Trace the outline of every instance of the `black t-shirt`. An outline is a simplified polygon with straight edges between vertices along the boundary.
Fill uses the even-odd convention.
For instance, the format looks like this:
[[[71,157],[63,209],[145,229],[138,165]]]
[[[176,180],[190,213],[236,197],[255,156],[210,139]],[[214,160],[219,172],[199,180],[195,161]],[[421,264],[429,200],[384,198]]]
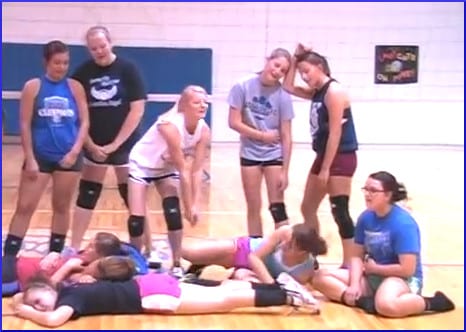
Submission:
[[[104,67],[97,65],[92,59],[86,62],[76,69],[72,77],[80,82],[83,86],[86,93],[88,103],[90,120],[90,126],[89,133],[93,141],[98,145],[103,145],[110,144],[118,134],[130,110],[130,103],[137,100],[146,99],[146,93],[142,78],[135,65],[128,61],[117,57],[113,63],[108,66]],[[131,148],[141,136],[139,126],[123,145]]]
[[[64,288],[60,291],[56,307],[65,306],[72,307],[74,311],[71,318],[76,319],[81,316],[86,316],[104,314],[138,314],[143,312],[139,292],[139,288],[135,279],[123,282],[99,281],[94,283],[84,284],[78,284]]]

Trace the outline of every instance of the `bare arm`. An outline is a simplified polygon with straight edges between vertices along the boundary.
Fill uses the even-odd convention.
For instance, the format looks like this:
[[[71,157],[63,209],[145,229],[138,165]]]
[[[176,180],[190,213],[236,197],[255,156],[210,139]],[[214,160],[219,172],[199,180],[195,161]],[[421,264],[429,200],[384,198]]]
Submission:
[[[274,278],[271,275],[263,261],[266,256],[272,253],[286,235],[289,230],[289,227],[281,227],[273,232],[270,236],[266,237],[259,248],[254,252],[249,254],[249,263],[252,271],[257,274],[258,278],[262,282],[271,284],[275,282]]]
[[[211,139],[210,130],[206,125],[202,131],[200,140],[197,144],[195,150],[195,155],[191,171],[192,194],[193,206],[199,206],[201,194],[200,195],[203,170],[203,168],[207,155],[208,147],[210,143]]]
[[[329,134],[321,169],[328,172],[337,152],[342,133],[342,123],[345,106],[347,99],[346,95],[337,84],[332,84],[329,88],[325,99],[325,103],[327,107],[329,116]]]
[[[33,110],[34,100],[37,94],[40,87],[40,81],[37,79],[33,79],[27,82],[26,82],[23,88],[20,99],[20,129],[21,141],[24,153],[26,160],[33,160],[34,158],[32,139],[31,125],[33,116]]]
[[[283,83],[283,88],[289,93],[295,96],[305,99],[312,100],[315,93],[315,90],[309,87],[295,86],[295,78],[297,66],[296,57],[293,56],[291,61],[289,70],[285,76]]]
[[[47,327],[58,327],[62,325],[68,321],[72,316],[74,311],[72,307],[68,306],[61,306],[57,308],[53,311],[46,312],[42,311],[38,311],[31,306],[20,303],[16,308],[18,316],[22,318],[30,320],[39,325]]]
[[[259,140],[259,141],[263,139],[264,133],[258,129],[253,128],[243,123],[241,115],[241,110],[231,106],[230,105],[228,122],[230,128],[238,132],[240,135],[248,137],[252,139]]]
[[[74,272],[81,271],[83,270],[82,265],[82,260],[78,258],[71,258],[62,265],[51,277],[52,282],[56,284],[65,280]]]
[[[76,142],[75,143],[70,152],[74,153],[76,155],[80,153],[86,140],[88,136],[89,124],[89,114],[86,97],[84,89],[81,84],[77,81],[73,79],[69,79],[70,85],[77,104],[79,115],[80,126]]]
[[[282,147],[283,161],[283,171],[287,174],[288,174],[291,157],[292,147],[292,121],[290,120],[285,120],[287,121],[282,121],[280,125],[280,135]]]
[[[165,140],[167,144],[170,156],[173,164],[179,173],[180,179],[181,194],[183,203],[186,210],[190,210],[192,207],[192,193],[190,177],[188,173],[187,166],[185,161],[183,152],[181,148],[181,138],[180,134],[177,129],[173,124],[169,123],[163,123],[158,126],[159,131]]]
[[[404,278],[407,278],[413,276],[415,271],[416,265],[416,255],[412,254],[400,254],[399,257],[399,264],[392,264],[386,265],[376,264],[374,261],[366,263],[366,269],[367,273],[375,274],[388,277],[393,276]]]
[[[359,285],[362,277],[364,268],[363,269],[364,248],[363,246],[355,243],[354,246],[354,255],[351,259],[350,268],[349,267],[350,277],[350,282],[349,286],[355,286]]]

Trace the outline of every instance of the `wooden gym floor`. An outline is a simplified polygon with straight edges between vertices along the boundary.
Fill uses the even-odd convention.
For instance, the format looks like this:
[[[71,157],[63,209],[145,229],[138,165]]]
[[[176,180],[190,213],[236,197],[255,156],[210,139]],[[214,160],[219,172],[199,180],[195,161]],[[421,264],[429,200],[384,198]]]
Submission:
[[[402,147],[365,146],[360,149],[358,156],[358,169],[354,179],[353,195],[350,202],[352,215],[355,220],[364,207],[363,196],[360,190],[369,174],[379,170],[390,171],[406,184],[411,199],[409,203],[421,227],[423,260],[425,268],[425,294],[429,295],[440,288],[456,302],[457,310],[448,313],[399,319],[387,319],[367,315],[358,310],[331,303],[325,302],[320,317],[297,314],[286,316],[287,309],[278,308],[237,310],[233,313],[217,315],[183,316],[110,316],[87,317],[65,324],[64,329],[233,329],[409,329],[464,329],[464,148],[444,147]],[[186,241],[196,241],[200,238],[225,238],[246,234],[245,206],[240,179],[237,144],[213,144],[210,160],[206,162],[206,169],[211,175],[210,181],[203,184],[204,198],[201,221],[195,228],[185,225]],[[126,223],[127,213],[119,198],[113,173],[108,172],[105,188],[95,212],[87,237],[99,230],[113,231],[126,241]],[[19,145],[3,145],[2,156],[2,230],[6,233],[15,206],[18,181],[23,154]],[[299,209],[306,177],[314,155],[308,145],[294,145],[289,184],[286,194],[286,202],[291,222],[301,222]],[[324,201],[319,212],[323,233],[330,246],[328,255],[320,259],[321,267],[331,267],[340,263],[340,247],[337,229],[332,220],[328,203]],[[46,231],[50,224],[50,196],[47,190],[31,222],[30,233]],[[155,193],[150,195],[151,225],[154,236],[162,237],[166,230],[159,197]],[[37,325],[14,317],[2,317],[2,329],[37,329]],[[266,234],[273,229],[272,221],[267,209],[264,189],[263,222]],[[210,270],[210,276],[221,279],[223,271],[219,268]],[[2,299],[3,307],[7,307],[10,300]]]

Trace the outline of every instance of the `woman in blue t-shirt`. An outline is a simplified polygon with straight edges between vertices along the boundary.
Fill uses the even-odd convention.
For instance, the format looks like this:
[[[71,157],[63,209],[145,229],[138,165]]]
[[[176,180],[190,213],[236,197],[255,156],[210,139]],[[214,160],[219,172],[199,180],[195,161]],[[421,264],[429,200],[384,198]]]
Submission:
[[[370,313],[376,313],[389,317],[403,317],[422,313],[426,311],[442,312],[454,309],[454,304],[446,295],[438,291],[431,297],[423,297],[421,293],[423,285],[423,274],[421,256],[420,230],[417,223],[411,214],[405,209],[395,203],[407,199],[407,192],[404,186],[398,183],[393,175],[384,171],[370,174],[363,189],[367,209],[359,216],[355,230],[355,247],[349,270],[340,269],[331,271],[325,270],[317,272],[312,285],[330,299],[351,306],[356,306]]]
[[[67,45],[55,39],[44,46],[43,55],[45,67],[45,74],[27,81],[21,93],[20,106],[20,123],[21,141],[24,157],[18,192],[17,205],[11,221],[5,242],[4,255],[16,256],[20,249],[32,216],[38,205],[42,195],[50,180],[52,180],[51,203],[53,211],[50,244],[49,251],[62,252],[69,225],[71,200],[76,189],[82,165],[82,149],[89,127],[88,111],[84,89],[78,81],[67,77],[70,57]]]

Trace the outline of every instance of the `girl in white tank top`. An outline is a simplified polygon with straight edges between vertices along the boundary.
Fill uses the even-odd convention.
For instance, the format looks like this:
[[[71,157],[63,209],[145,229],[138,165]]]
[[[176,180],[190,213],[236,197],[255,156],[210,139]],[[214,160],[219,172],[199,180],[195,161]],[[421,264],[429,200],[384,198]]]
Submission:
[[[199,215],[198,209],[201,203],[200,190],[203,167],[210,141],[210,130],[204,119],[207,109],[207,94],[203,88],[196,86],[188,86],[183,92],[179,100],[172,109],[160,116],[133,148],[129,158],[129,184],[128,182],[130,216],[128,220],[128,229],[131,243],[141,250],[142,245],[142,236],[146,221],[146,198],[148,186],[153,182],[161,198],[165,220],[167,225],[169,242],[172,252],[173,261],[172,272],[174,276],[181,277],[183,272],[180,266],[183,222],[180,199],[183,203],[184,217],[193,225],[198,221]],[[186,158],[188,155],[193,157],[193,162],[189,168]],[[159,256],[155,255],[155,261]]]

